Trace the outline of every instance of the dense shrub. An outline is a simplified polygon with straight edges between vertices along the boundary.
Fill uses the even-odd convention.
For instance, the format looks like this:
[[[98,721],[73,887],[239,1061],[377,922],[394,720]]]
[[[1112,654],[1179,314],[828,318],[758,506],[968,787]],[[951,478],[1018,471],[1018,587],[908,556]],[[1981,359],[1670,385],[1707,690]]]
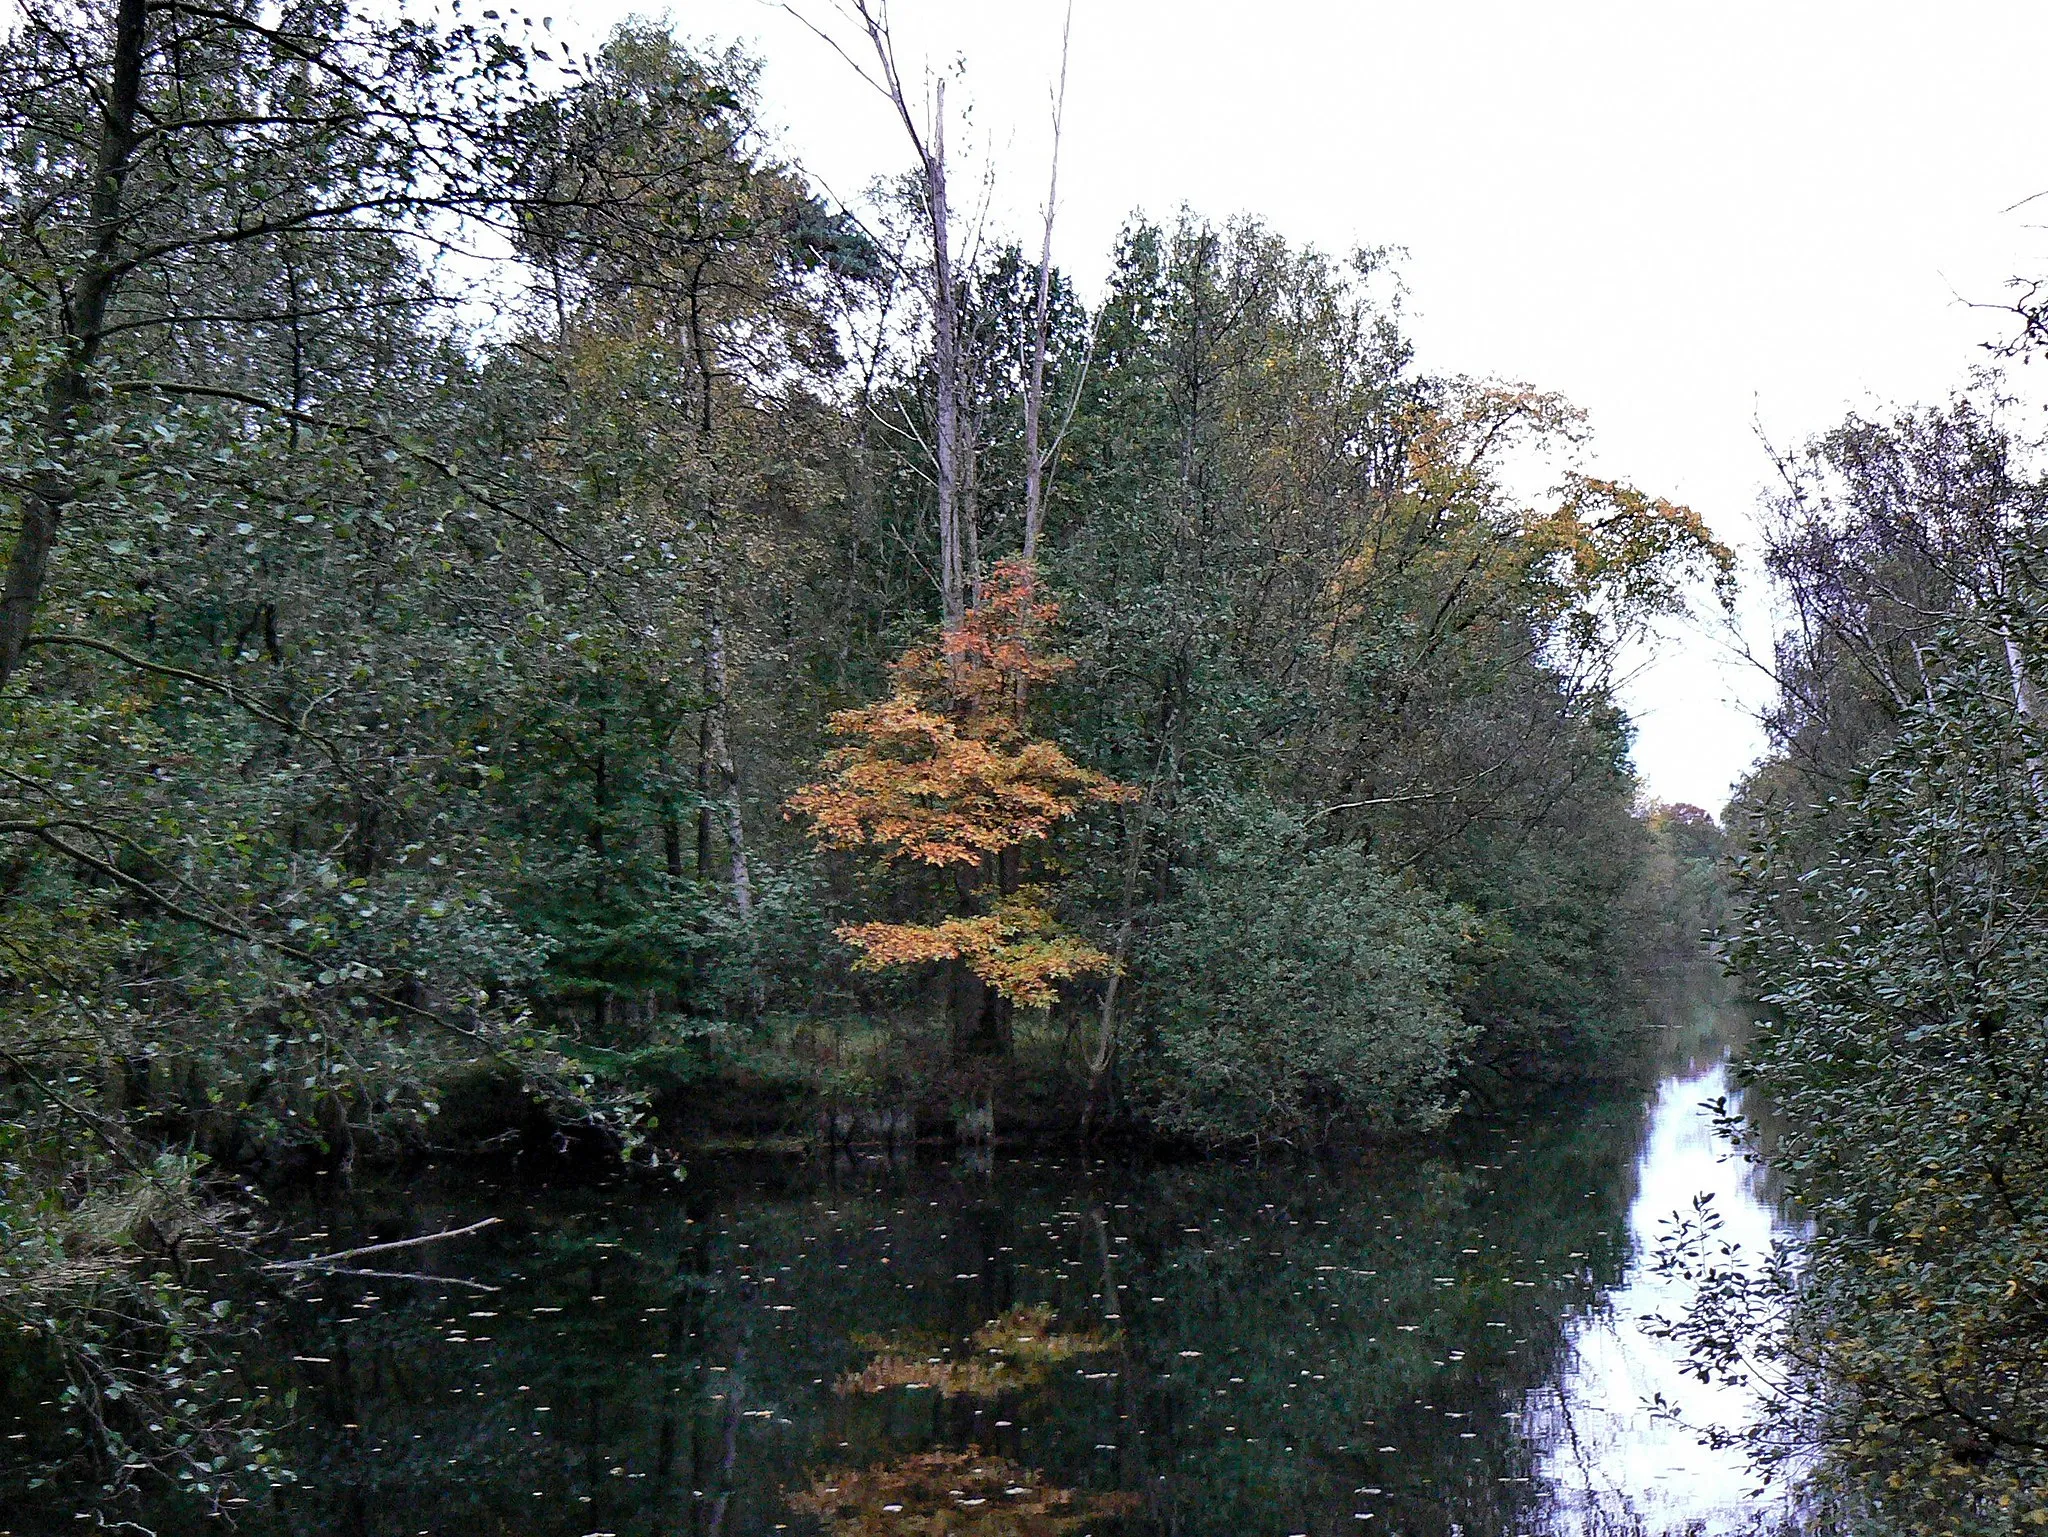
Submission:
[[[1270,811],[1230,827],[1169,909],[1144,957],[1150,1037],[1139,1080],[1160,1125],[1202,1139],[1317,1145],[1347,1131],[1372,1131],[1429,1121],[1447,1113],[1444,1086],[1471,1034],[1452,997],[1467,913],[1382,870],[1358,847],[1309,848],[1300,821]]]

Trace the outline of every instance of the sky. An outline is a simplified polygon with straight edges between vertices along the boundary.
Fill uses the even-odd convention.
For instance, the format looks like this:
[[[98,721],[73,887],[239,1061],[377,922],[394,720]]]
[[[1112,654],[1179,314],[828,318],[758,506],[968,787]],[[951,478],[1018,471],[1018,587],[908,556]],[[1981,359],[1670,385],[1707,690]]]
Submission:
[[[1056,257],[1091,292],[1130,213],[1256,214],[1290,238],[1340,252],[1361,244],[1402,247],[1408,324],[1425,371],[1501,377],[1561,392],[1591,414],[1593,469],[1694,506],[1738,550],[1754,550],[1752,512],[1773,471],[1765,442],[1792,446],[1852,411],[1939,400],[1991,360],[1983,345],[2011,334],[2010,280],[2048,270],[2048,201],[2014,207],[2048,188],[2048,121],[2030,77],[2048,47],[2048,5],[1724,0],[1720,4],[1501,0],[1075,0]],[[1064,0],[897,0],[891,12],[906,77],[949,71],[948,108],[970,113],[951,135],[993,168],[992,220],[1028,236],[1042,199]],[[673,7],[589,0],[559,8],[556,29],[592,42],[628,13],[668,19],[685,37],[743,43],[762,58],[765,116],[787,153],[842,199],[907,161],[890,109],[821,41],[769,0],[683,0]],[[1764,745],[1753,714],[1767,687],[1710,625],[1677,632],[1625,685],[1639,729],[1635,757],[1650,794],[1716,809]],[[1746,617],[1754,642],[1766,631],[1760,593]],[[806,15],[830,27],[830,0],[806,0]]]

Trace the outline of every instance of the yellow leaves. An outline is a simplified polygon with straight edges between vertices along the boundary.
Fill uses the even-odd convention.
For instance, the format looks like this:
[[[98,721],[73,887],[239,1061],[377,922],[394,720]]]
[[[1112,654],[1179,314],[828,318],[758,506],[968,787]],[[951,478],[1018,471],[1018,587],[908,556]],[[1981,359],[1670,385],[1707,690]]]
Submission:
[[[1113,959],[1061,930],[1032,887],[999,900],[988,914],[950,918],[928,925],[870,923],[841,926],[837,936],[861,952],[856,969],[872,971],[956,959],[1009,1000],[1023,1007],[1050,1007],[1057,995],[1052,983],[1082,976],[1106,976],[1116,969]]]
[[[1571,573],[1571,585],[1582,600],[1603,594],[1659,612],[1670,612],[1681,602],[1681,583],[1691,575],[1709,576],[1725,601],[1733,594],[1734,553],[1714,537],[1702,518],[1688,507],[1648,495],[1623,483],[1574,474],[1566,478],[1564,500],[1554,512],[1530,526],[1529,535],[1538,551],[1565,557]]]
[[[1583,643],[1612,642],[1648,620],[1684,611],[1693,582],[1708,581],[1724,604],[1733,599],[1734,556],[1691,508],[1571,468],[1584,439],[1584,415],[1560,397],[1521,386],[1457,381],[1433,402],[1414,409],[1407,425],[1407,464],[1393,507],[1396,535],[1369,524],[1331,589],[1339,626],[1374,617],[1368,599],[1385,566],[1393,583],[1422,579],[1428,590],[1416,619],[1433,626],[1503,615],[1563,626]],[[1509,486],[1534,472],[1556,476],[1558,501],[1548,508],[1523,505]]]
[[[1558,398],[1523,389],[1464,385],[1411,414],[1405,468],[1390,496],[1338,529],[1348,542],[1323,592],[1327,644],[1335,655],[1377,657],[1410,629],[1430,648],[1446,636],[1506,624],[1591,655],[1608,654],[1659,620],[1686,612],[1700,583],[1710,583],[1723,604],[1733,599],[1734,555],[1689,507],[1570,469],[1583,422],[1576,411]],[[1554,480],[1557,493],[1544,504],[1528,505],[1511,486],[1534,472]]]

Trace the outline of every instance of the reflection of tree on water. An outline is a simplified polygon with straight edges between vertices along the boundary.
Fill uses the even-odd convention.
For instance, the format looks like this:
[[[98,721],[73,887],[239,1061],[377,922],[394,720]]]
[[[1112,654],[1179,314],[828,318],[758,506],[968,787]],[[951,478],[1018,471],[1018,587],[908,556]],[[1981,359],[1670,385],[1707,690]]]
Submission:
[[[979,1327],[968,1340],[966,1354],[956,1354],[954,1343],[930,1335],[908,1338],[855,1333],[853,1342],[878,1354],[860,1370],[843,1375],[834,1386],[839,1394],[872,1393],[894,1388],[933,1389],[945,1395],[992,1398],[1011,1391],[1021,1392],[1043,1387],[1056,1363],[1117,1348],[1116,1337],[1085,1331],[1060,1331],[1051,1307],[1019,1306]]]
[[[807,1492],[790,1497],[791,1508],[821,1517],[828,1532],[855,1537],[910,1537],[910,1533],[949,1537],[1050,1537],[1138,1506],[1135,1496],[1084,1493],[1044,1483],[1042,1474],[970,1446],[963,1452],[927,1451],[865,1469],[822,1473]],[[1118,1349],[1118,1338],[1082,1329],[1062,1330],[1053,1309],[1042,1304],[1017,1306],[976,1328],[963,1344],[929,1333],[911,1336],[855,1333],[853,1342],[877,1353],[863,1367],[840,1376],[833,1390],[842,1397],[924,1389],[944,1399],[964,1397],[982,1400],[1035,1398],[1048,1384],[1056,1365]],[[944,1429],[935,1413],[933,1433],[943,1437]]]
[[[1086,1493],[1045,1483],[1041,1474],[971,1448],[961,1452],[930,1451],[862,1470],[839,1470],[820,1475],[809,1490],[790,1496],[791,1508],[818,1517],[832,1537],[1058,1537],[1112,1516],[1137,1510],[1140,1502],[1133,1495]]]

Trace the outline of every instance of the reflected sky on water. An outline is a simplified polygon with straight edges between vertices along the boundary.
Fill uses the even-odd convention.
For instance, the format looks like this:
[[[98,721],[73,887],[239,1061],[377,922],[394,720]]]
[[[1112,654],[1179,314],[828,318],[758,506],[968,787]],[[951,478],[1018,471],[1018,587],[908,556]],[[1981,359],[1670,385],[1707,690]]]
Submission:
[[[1621,1281],[1570,1323],[1564,1368],[1531,1399],[1531,1429],[1543,1442],[1542,1475],[1554,1492],[1553,1522],[1565,1529],[1631,1517],[1649,1531],[1725,1532],[1746,1529],[1772,1502],[1738,1449],[1704,1445],[1697,1426],[1748,1426],[1758,1409],[1750,1390],[1718,1381],[1708,1386],[1682,1372],[1683,1350],[1650,1330],[1648,1320],[1682,1314],[1689,1296],[1682,1280],[1657,1273],[1649,1262],[1672,1217],[1706,1196],[1721,1221],[1720,1236],[1752,1255],[1764,1253],[1787,1224],[1762,1186],[1761,1170],[1732,1150],[1715,1129],[1716,1107],[1725,1099],[1737,1107],[1724,1063],[1691,1064],[1661,1081],[1649,1108],[1628,1219],[1632,1255]],[[1658,1414],[1650,1407],[1658,1402],[1682,1406],[1681,1420]]]

